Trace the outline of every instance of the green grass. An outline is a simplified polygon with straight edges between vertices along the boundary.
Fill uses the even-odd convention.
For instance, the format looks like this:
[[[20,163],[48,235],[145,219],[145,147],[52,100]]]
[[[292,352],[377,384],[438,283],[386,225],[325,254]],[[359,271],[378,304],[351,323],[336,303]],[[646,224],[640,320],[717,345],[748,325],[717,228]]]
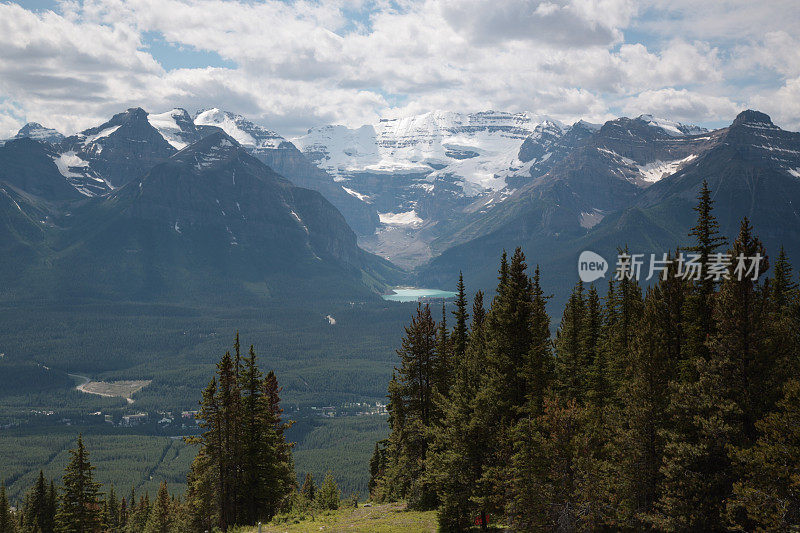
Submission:
[[[262,527],[262,533],[293,533],[315,532],[384,533],[414,532],[419,533],[437,531],[437,517],[435,511],[420,512],[414,511],[406,511],[404,503],[379,504],[371,507],[360,506],[356,509],[346,509],[323,513],[311,518],[283,523],[272,522]],[[258,533],[258,528],[245,529],[243,533]]]

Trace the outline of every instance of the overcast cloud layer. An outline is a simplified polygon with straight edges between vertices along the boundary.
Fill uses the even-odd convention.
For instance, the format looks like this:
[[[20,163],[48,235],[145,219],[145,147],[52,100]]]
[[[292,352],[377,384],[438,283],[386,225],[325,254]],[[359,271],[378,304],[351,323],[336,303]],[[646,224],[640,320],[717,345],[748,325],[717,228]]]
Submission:
[[[631,0],[505,0],[378,1],[345,0],[307,1],[149,0],[66,0],[43,6],[41,1],[0,4],[0,137],[7,137],[27,121],[36,121],[69,133],[91,126],[128,107],[139,106],[156,113],[178,106],[191,110],[215,106],[242,113],[288,136],[325,123],[356,125],[435,109],[528,111],[552,116],[569,123],[580,118],[598,122],[621,115],[634,116],[644,113],[710,126],[727,125],[739,110],[750,107],[766,111],[781,127],[800,130],[800,13],[794,0],[759,2],[732,0],[702,3],[686,0],[635,2]]]

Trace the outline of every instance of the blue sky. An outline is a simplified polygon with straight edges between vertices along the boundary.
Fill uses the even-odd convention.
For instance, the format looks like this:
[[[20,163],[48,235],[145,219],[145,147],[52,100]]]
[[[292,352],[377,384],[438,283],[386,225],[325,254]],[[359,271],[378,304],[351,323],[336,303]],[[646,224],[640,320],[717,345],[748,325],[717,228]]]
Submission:
[[[569,122],[582,118],[597,122],[622,115],[650,114],[711,127],[727,125],[741,108],[758,108],[772,115],[775,122],[786,128],[800,130],[800,10],[790,1],[759,3],[729,0],[715,2],[634,0],[418,0],[240,1],[228,0],[33,0],[0,4],[0,136],[6,136],[27,121],[37,121],[70,133],[135,104],[155,113],[179,106],[192,110],[213,106],[240,112],[290,137],[320,124],[339,123],[352,126],[436,109],[525,111]]]

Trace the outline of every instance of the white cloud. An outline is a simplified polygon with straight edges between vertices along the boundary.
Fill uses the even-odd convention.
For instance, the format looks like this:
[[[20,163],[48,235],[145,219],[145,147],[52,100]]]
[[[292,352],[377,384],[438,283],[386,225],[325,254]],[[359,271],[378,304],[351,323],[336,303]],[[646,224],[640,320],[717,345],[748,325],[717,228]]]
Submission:
[[[750,107],[759,109],[769,114],[775,123],[784,128],[796,131],[800,131],[800,76],[789,80],[780,88],[767,94],[754,96],[750,103]]]
[[[16,115],[70,132],[93,124],[134,104],[156,112],[182,105],[190,110],[213,105],[246,114],[289,136],[324,123],[362,124],[384,116],[443,109],[466,110],[495,109],[544,113],[567,122],[580,118],[603,120],[620,110],[646,112],[694,122],[729,120],[739,101],[758,102],[757,94],[774,95],[792,109],[793,81],[800,75],[800,46],[790,27],[797,14],[778,16],[777,7],[730,1],[698,5],[688,1],[635,3],[631,0],[510,0],[500,3],[487,0],[406,0],[397,3],[350,0],[315,1],[137,0],[63,1],[60,13],[31,13],[14,4],[0,4],[0,98],[15,103],[21,110]],[[233,66],[165,69],[147,48],[147,38],[154,33],[175,46],[213,53]],[[747,26],[777,17],[767,33]],[[761,74],[756,81],[746,79],[754,68]],[[347,19],[355,11],[362,19]],[[635,29],[636,40],[625,39]]]
[[[731,121],[743,107],[727,98],[693,92],[683,89],[666,88],[664,89],[644,91],[624,102],[623,109],[626,115],[633,116],[648,113],[677,120],[692,122],[713,121],[722,118]]]

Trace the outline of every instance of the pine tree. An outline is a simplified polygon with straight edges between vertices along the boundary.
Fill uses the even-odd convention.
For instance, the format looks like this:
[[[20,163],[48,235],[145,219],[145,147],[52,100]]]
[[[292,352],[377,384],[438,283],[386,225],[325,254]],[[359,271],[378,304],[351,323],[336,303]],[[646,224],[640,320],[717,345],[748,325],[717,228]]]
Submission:
[[[556,388],[560,397],[565,401],[572,399],[581,402],[585,400],[587,388],[587,374],[591,363],[585,356],[585,334],[583,329],[586,321],[585,310],[586,306],[583,283],[579,282],[574,288],[566,305],[559,329],[556,334],[555,346],[556,354]]]
[[[531,339],[528,357],[521,367],[520,377],[525,384],[526,392],[527,414],[534,416],[541,414],[545,392],[551,384],[554,371],[554,364],[551,351],[550,324],[550,319],[546,309],[546,303],[550,296],[545,296],[541,286],[540,271],[537,264],[531,283],[531,298],[530,325]]]
[[[120,513],[119,504],[113,484],[110,487],[109,493],[104,502],[103,517],[103,521],[105,528],[112,532],[118,530],[120,526]]]
[[[678,359],[672,359],[669,347],[672,326],[668,298],[669,281],[662,280],[656,288],[648,289],[644,303],[644,310],[632,347],[631,366],[621,399],[621,416],[615,419],[616,475],[620,499],[617,515],[618,523],[636,529],[646,528],[658,500],[663,483],[661,468],[664,452],[664,432],[668,425],[669,419],[666,412],[670,402],[670,382],[676,378]]]
[[[694,208],[698,215],[697,221],[688,235],[695,238],[695,244],[686,251],[699,255],[699,262],[701,266],[700,279],[693,282],[692,290],[687,297],[686,302],[688,319],[686,331],[687,351],[690,361],[698,357],[708,358],[707,340],[714,332],[714,322],[712,314],[714,296],[717,286],[717,281],[712,277],[707,275],[711,256],[726,244],[726,239],[719,234],[719,225],[712,212],[714,203],[706,181],[704,179],[698,198],[698,205]],[[691,362],[688,367],[689,373],[694,370]]]
[[[744,478],[734,484],[732,497],[727,501],[726,512],[729,522],[736,530],[793,531],[800,527],[800,382],[791,379],[785,385],[783,398],[778,402],[777,410],[756,423],[760,434],[755,445],[750,448],[739,448],[735,455]]]
[[[304,497],[310,502],[314,502],[316,495],[316,488],[314,482],[313,477],[311,473],[306,473],[302,487],[301,492]],[[376,444],[376,451],[377,449],[377,442]]]
[[[325,510],[335,510],[339,508],[340,502],[340,492],[331,472],[327,472],[317,498],[319,508]]]
[[[452,334],[452,358],[457,361],[465,356],[468,339],[468,327],[467,323],[469,316],[467,309],[468,302],[467,301],[465,288],[463,280],[463,275],[460,271],[457,289],[457,294],[453,314],[455,318],[455,325]]]
[[[15,533],[16,529],[14,517],[10,508],[7,496],[5,482],[0,485],[0,533]]]
[[[483,513],[498,515],[503,512],[508,475],[507,471],[513,451],[512,432],[516,423],[529,412],[529,404],[533,393],[540,394],[533,387],[537,385],[529,383],[533,373],[532,357],[533,335],[533,285],[526,273],[527,266],[521,249],[517,248],[509,265],[503,255],[498,280],[497,294],[487,315],[485,329],[485,366],[480,387],[473,401],[473,424],[481,433],[480,441],[486,448],[481,454],[481,474],[477,482],[474,499]]]
[[[101,520],[101,510],[99,500],[99,484],[94,481],[92,472],[94,468],[89,461],[88,453],[83,444],[82,436],[79,435],[76,449],[70,451],[71,459],[65,470],[61,500],[56,520],[56,530],[60,533],[86,533],[99,531],[102,525]]]
[[[596,512],[583,498],[582,486],[587,477],[580,459],[582,413],[574,399],[563,405],[555,398],[545,398],[542,416],[522,419],[515,429],[514,449],[509,468],[512,490],[507,513],[514,531],[591,531],[601,528],[595,518]]]
[[[441,403],[448,398],[452,379],[451,341],[447,327],[445,302],[442,303],[442,319],[437,330],[436,339],[435,378],[434,387],[435,402]],[[432,425],[438,424],[441,413],[440,409],[434,409],[434,419],[430,421]]]
[[[374,451],[369,463],[370,471],[370,479],[368,483],[369,499],[378,502],[382,502],[386,500],[386,495],[383,489],[384,479],[386,475],[387,461],[387,453],[386,449],[388,441],[385,439],[380,441],[376,442]]]
[[[216,493],[217,483],[215,479],[216,471],[205,449],[201,448],[190,467],[190,471],[187,477],[187,484],[186,503],[189,520],[189,525],[192,531],[212,531],[218,522],[219,508]],[[133,521],[133,511],[128,521]]]
[[[54,526],[53,518],[50,514],[50,509],[48,499],[48,484],[45,480],[43,472],[40,470],[36,483],[26,498],[23,512],[24,516],[25,530],[32,533],[41,533],[52,531]]]
[[[390,383],[389,398],[390,422],[392,430],[387,451],[389,462],[387,469],[387,491],[395,497],[408,498],[410,507],[418,509],[430,509],[436,506],[435,494],[425,474],[425,463],[430,440],[429,430],[435,419],[435,393],[439,368],[436,345],[436,325],[431,316],[429,306],[418,305],[416,313],[406,331],[398,353],[401,365]]]
[[[440,427],[436,428],[428,469],[440,499],[439,516],[440,529],[444,531],[461,531],[471,524],[475,514],[480,512],[480,504],[473,501],[474,496],[481,497],[476,491],[476,480],[480,477],[485,447],[488,437],[473,415],[475,396],[486,373],[485,362],[485,312],[483,308],[483,294],[479,291],[475,296],[473,307],[473,320],[464,356],[454,360],[453,383],[449,400],[443,407],[444,418]]]
[[[800,314],[798,314],[798,288],[791,265],[782,246],[773,269],[773,276],[768,281],[766,288],[766,318],[764,322],[764,356],[772,370],[766,380],[762,389],[764,408],[771,410],[780,397],[779,392],[786,381],[800,373],[800,359],[797,355],[800,351]]]
[[[240,372],[240,389],[242,393],[242,469],[243,473],[241,487],[243,510],[243,522],[249,524],[256,523],[260,510],[263,506],[266,495],[264,490],[268,482],[266,478],[270,448],[276,445],[270,431],[271,415],[267,399],[263,393],[262,381],[263,375],[257,365],[254,348],[251,344],[248,355]]]
[[[736,476],[735,467],[729,452],[732,446],[745,448],[755,441],[755,422],[766,413],[764,384],[768,383],[772,365],[764,355],[763,329],[765,295],[762,286],[748,276],[739,277],[735,272],[738,257],[767,257],[760,241],[753,236],[749,221],[745,219],[730,254],[733,260],[728,279],[723,282],[719,292],[712,297],[714,303],[712,333],[706,344],[706,353],[694,353],[692,376],[677,385],[670,407],[673,428],[668,434],[664,464],[665,486],[656,523],[663,527],[720,530],[725,523],[725,501],[731,494]],[[702,317],[692,314],[689,319],[702,324]],[[765,259],[761,264],[760,275],[767,267]]]
[[[53,481],[51,478],[48,488],[46,502],[46,513],[44,523],[44,531],[54,531],[56,526],[56,517],[58,509],[58,498],[56,489]]]
[[[263,438],[266,442],[273,443],[265,449],[264,460],[267,466],[265,471],[266,491],[263,506],[263,517],[268,520],[276,514],[284,500],[295,490],[296,480],[294,465],[291,451],[293,445],[286,441],[285,431],[291,427],[292,422],[285,422],[282,417],[283,410],[280,405],[280,394],[282,389],[279,385],[277,377],[273,371],[269,371],[263,381],[263,394],[267,403],[268,422]]]
[[[176,510],[170,497],[168,492],[166,483],[163,480],[160,485],[156,500],[149,514],[145,529],[145,533],[171,533],[178,532],[176,516]]]

